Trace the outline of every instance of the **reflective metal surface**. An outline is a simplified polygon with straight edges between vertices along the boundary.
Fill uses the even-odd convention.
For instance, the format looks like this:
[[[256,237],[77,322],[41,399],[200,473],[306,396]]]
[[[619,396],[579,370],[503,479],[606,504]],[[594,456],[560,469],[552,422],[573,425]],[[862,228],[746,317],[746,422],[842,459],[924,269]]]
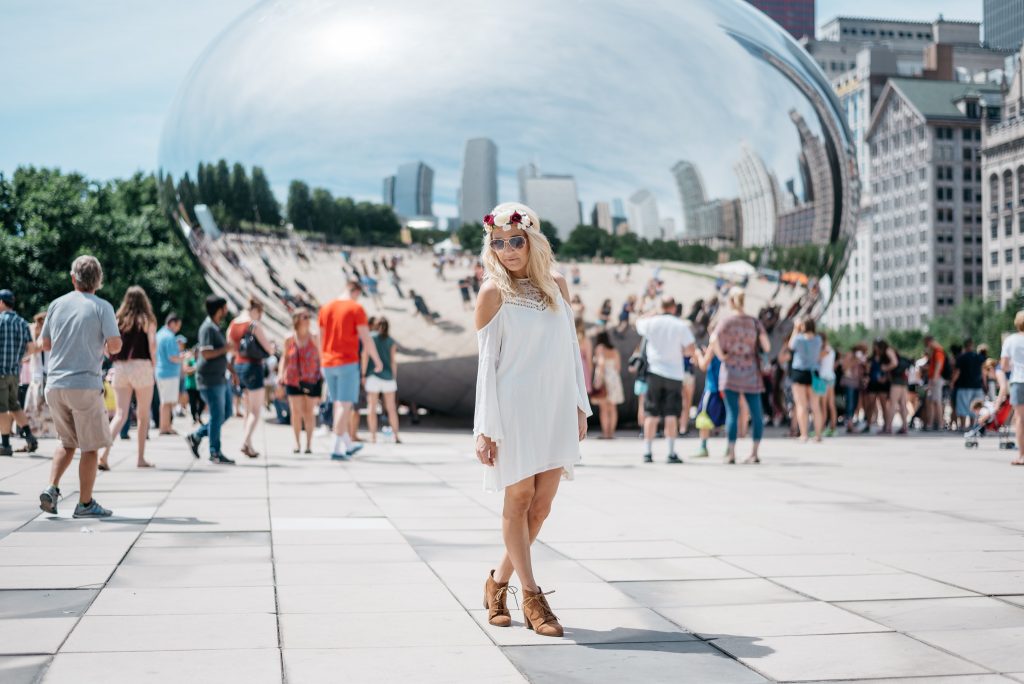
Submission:
[[[175,180],[188,171],[194,179],[198,163],[220,160],[263,166],[282,203],[290,180],[300,179],[343,196],[381,202],[382,190],[401,197],[402,169],[421,161],[432,170],[431,185],[404,189],[410,205],[429,207],[442,226],[464,206],[476,206],[488,198],[472,197],[460,202],[460,187],[493,189],[493,183],[465,181],[462,169],[496,169],[498,198],[527,200],[565,236],[577,221],[630,230],[646,238],[682,238],[715,246],[822,246],[819,266],[806,269],[813,280],[829,274],[833,291],[843,270],[859,195],[850,136],[825,78],[790,36],[742,0],[522,0],[516,3],[472,2],[468,0],[269,0],[256,6],[218,37],[193,68],[178,94],[161,141],[159,167]],[[498,160],[467,153],[467,141],[484,138],[471,148]]]

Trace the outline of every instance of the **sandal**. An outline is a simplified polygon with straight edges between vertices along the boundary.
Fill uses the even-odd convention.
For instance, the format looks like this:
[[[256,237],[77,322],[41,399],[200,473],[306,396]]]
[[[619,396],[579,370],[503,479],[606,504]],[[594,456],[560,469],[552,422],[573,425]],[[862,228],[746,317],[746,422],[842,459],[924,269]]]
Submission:
[[[744,464],[759,464],[760,460],[758,456],[754,455],[753,455],[749,457],[744,461]]]
[[[101,471],[110,471],[110,466],[107,464],[101,463],[96,467]]]

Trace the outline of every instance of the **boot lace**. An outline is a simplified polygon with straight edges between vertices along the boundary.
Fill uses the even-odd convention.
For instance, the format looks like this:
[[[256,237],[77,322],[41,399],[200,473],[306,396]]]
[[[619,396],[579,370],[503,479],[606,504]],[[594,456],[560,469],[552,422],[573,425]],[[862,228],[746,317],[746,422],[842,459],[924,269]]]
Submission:
[[[546,624],[550,622],[557,622],[557,617],[553,612],[545,597],[556,592],[554,590],[547,592],[541,592],[527,596],[524,600],[523,607],[524,612],[529,604],[535,603],[541,614],[541,624]]]
[[[500,613],[507,613],[508,611],[506,604],[507,595],[511,594],[516,604],[516,608],[519,609],[519,605],[517,597],[518,592],[516,588],[507,584],[498,588],[493,598],[494,607],[491,609]]]

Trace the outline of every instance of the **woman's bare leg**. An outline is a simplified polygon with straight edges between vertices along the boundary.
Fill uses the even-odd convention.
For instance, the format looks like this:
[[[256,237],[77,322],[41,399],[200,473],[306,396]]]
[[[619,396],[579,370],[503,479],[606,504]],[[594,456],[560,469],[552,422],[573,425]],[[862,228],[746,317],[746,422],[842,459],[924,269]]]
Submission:
[[[317,404],[317,398],[304,396],[301,399],[302,414],[306,433],[306,451],[312,451],[312,442],[316,425],[316,421],[315,417]]]
[[[304,404],[306,397],[300,396],[288,396],[288,400],[290,417],[290,421],[295,441],[295,450],[301,449],[301,435],[302,423],[305,417]]]
[[[495,580],[500,583],[509,581],[514,570],[525,590],[538,591],[533,573],[530,547],[537,537],[544,521],[548,515],[562,475],[562,468],[544,472],[506,488],[505,511],[503,519],[503,533],[507,550],[495,572]]]
[[[389,422],[395,442],[399,442],[399,420],[397,406],[397,398],[395,392],[388,392],[383,394],[385,407],[387,413]]]
[[[379,392],[367,392],[367,424],[370,435],[370,442],[375,444],[377,435],[378,415],[377,413]]]
[[[801,384],[793,384],[792,388],[798,427],[798,436],[802,442],[808,440],[808,393],[809,387]]]
[[[822,399],[809,388],[808,397],[811,409],[815,431],[815,440],[819,442],[823,440],[824,420]]]
[[[138,430],[137,439],[138,443],[137,450],[137,467],[150,467],[151,465],[145,459],[145,454],[146,442],[150,421],[150,410],[154,392],[154,388],[151,384],[149,387],[137,388],[135,391],[138,410],[137,409]]]
[[[256,390],[247,390],[244,394],[243,400],[245,405],[246,411],[244,424],[243,445],[253,452],[252,441],[252,437],[259,422],[263,407],[265,398],[265,389],[261,388]]]
[[[119,433],[128,419],[131,400],[133,390],[130,388],[114,388],[116,404],[116,410],[114,416],[109,425],[109,429],[112,443],[115,441]],[[108,460],[111,447],[107,447],[100,452],[99,463],[100,466],[108,466]]]

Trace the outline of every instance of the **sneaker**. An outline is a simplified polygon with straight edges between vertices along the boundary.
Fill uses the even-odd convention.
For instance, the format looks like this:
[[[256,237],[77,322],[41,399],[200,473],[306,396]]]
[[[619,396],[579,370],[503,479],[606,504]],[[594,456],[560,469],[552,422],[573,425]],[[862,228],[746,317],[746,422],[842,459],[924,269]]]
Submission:
[[[684,462],[675,454],[669,454],[667,461],[668,464],[681,464]]]
[[[52,485],[40,494],[40,509],[48,513],[56,515],[58,501],[61,495],[59,489]]]
[[[27,453],[35,453],[38,449],[39,443],[35,436],[25,437],[26,445],[26,449]]]
[[[694,458],[709,458],[709,453],[706,448],[701,448],[694,456]]]
[[[347,456],[350,458],[363,449],[364,445],[360,443],[354,443],[347,451]]]
[[[193,434],[186,435],[186,441],[188,444],[191,452],[196,459],[200,458],[199,450],[201,442],[201,437],[198,437]]]
[[[4,446],[0,445],[0,456],[13,456],[13,449],[9,446]]]
[[[220,453],[214,453],[210,455],[209,459],[211,463],[225,465],[235,465],[235,461],[227,457]]]
[[[73,518],[103,518],[112,516],[112,511],[101,506],[94,499],[87,505],[78,503],[73,514]]]
[[[330,457],[332,461],[347,461],[351,459],[350,455],[347,453],[332,453]]]
[[[827,437],[833,437],[835,434],[835,430],[830,427],[831,428],[827,428],[824,432],[824,436]]]
[[[653,463],[653,459],[651,454],[649,453],[643,455],[643,462],[646,463]]]

